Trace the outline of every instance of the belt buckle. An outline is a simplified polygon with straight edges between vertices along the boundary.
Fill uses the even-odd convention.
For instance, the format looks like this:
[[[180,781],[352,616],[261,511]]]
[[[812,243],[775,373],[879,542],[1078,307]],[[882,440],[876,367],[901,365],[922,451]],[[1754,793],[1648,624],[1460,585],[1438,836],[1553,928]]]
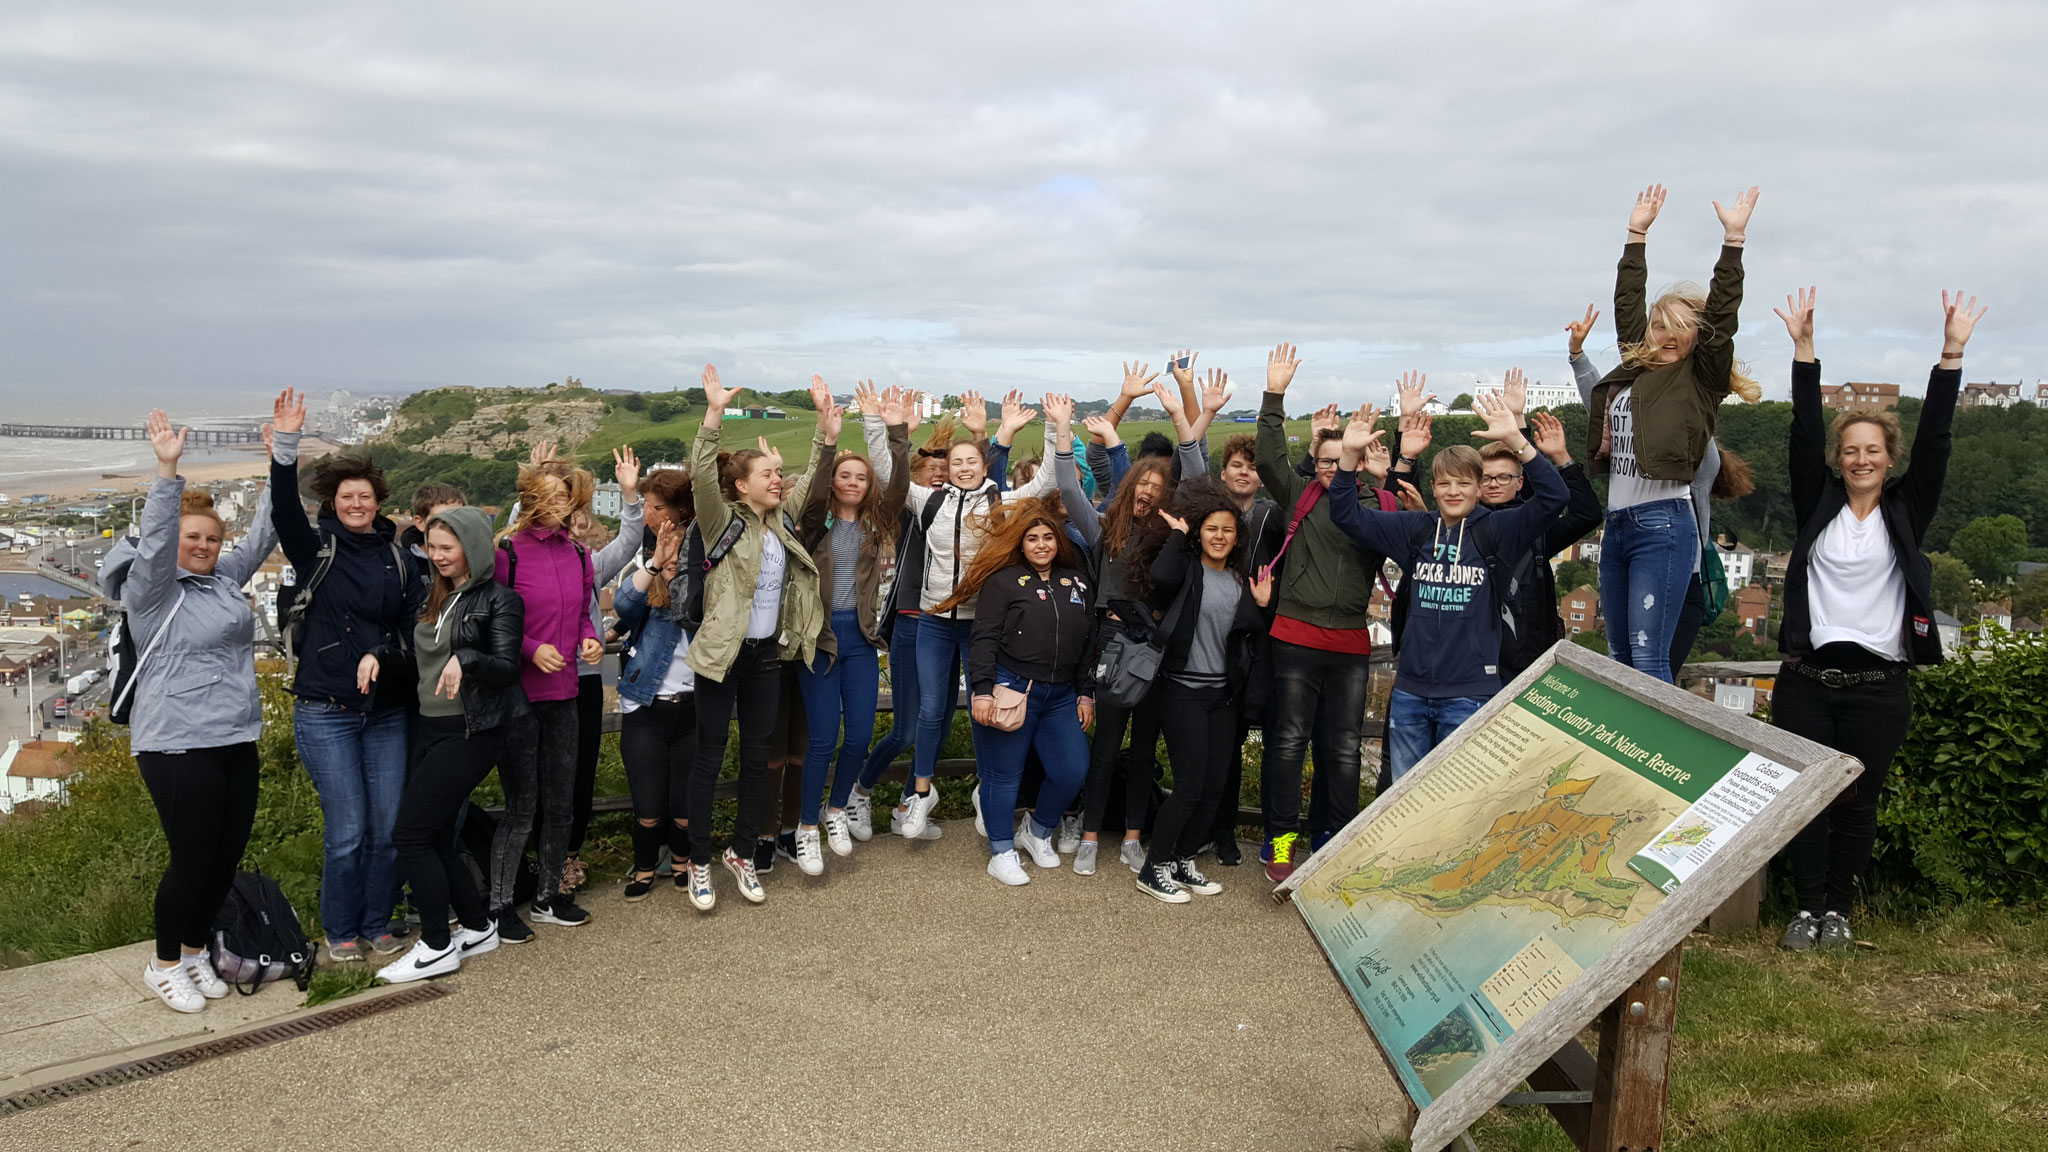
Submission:
[[[1828,668],[1820,671],[1819,679],[1826,686],[1833,688],[1841,688],[1847,686],[1848,678],[1846,674],[1838,669]]]

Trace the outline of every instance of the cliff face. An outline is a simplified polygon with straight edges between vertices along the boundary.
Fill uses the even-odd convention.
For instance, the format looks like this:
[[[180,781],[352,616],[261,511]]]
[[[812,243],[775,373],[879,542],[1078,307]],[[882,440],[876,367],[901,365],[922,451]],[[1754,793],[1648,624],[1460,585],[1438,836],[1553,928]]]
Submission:
[[[411,395],[400,406],[383,438],[431,454],[467,455],[487,459],[506,449],[523,452],[534,443],[548,439],[570,450],[597,430],[606,412],[602,398],[582,388],[519,389],[515,388],[485,389],[450,387]]]

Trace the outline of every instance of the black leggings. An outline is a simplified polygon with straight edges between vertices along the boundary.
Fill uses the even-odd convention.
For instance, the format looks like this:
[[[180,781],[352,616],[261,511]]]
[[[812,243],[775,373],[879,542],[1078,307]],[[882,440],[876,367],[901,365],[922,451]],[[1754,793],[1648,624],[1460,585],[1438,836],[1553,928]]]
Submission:
[[[1143,828],[1157,778],[1156,751],[1160,733],[1159,684],[1155,684],[1147,696],[1131,709],[1099,704],[1090,750],[1090,764],[1083,791],[1083,830],[1100,833],[1106,825],[1113,829]],[[1126,724],[1131,732],[1128,756],[1120,756]],[[1117,789],[1117,776],[1123,776],[1123,788]],[[1114,803],[1121,792],[1122,806]]]
[[[652,872],[657,865],[659,848],[665,839],[678,866],[690,857],[687,798],[696,749],[697,705],[693,698],[679,701],[654,701],[622,715],[620,745],[635,818],[632,837],[635,872]]]
[[[596,769],[601,752],[604,694],[603,678],[599,673],[579,674],[579,694],[577,698],[578,732],[576,771],[573,787],[571,820],[567,854],[579,855],[585,841],[593,805]]]
[[[1192,688],[1163,677],[1154,687],[1151,697],[1158,700],[1175,787],[1156,817],[1146,863],[1156,865],[1194,856],[1197,849],[1207,840],[1232,762],[1242,760],[1242,749],[1231,742],[1237,731],[1237,707],[1226,687]]]
[[[699,675],[696,685],[698,741],[690,783],[689,812],[692,826],[702,831],[690,841],[693,864],[709,865],[711,857],[711,830],[715,788],[722,768],[732,719],[737,712],[740,734],[738,803],[731,848],[743,860],[752,861],[765,794],[769,748],[776,724],[781,692],[781,670],[774,638],[744,642],[722,681]]]
[[[1849,917],[1863,873],[1869,866],[1876,835],[1878,801],[1892,761],[1909,728],[1911,703],[1908,679],[1903,673],[1883,682],[1839,688],[1828,687],[1786,668],[1780,673],[1772,697],[1774,725],[1858,758],[1865,768],[1852,784],[1795,836],[1787,848],[1799,908],[1818,915],[1827,910]],[[1869,661],[1841,660],[1869,667]]]
[[[414,906],[420,917],[422,940],[438,951],[449,945],[448,917],[451,904],[462,925],[476,932],[486,929],[489,911],[458,845],[458,821],[473,790],[497,763],[503,751],[505,729],[503,725],[466,735],[463,716],[421,718],[422,747],[401,799],[392,835],[401,875],[411,889]]]
[[[208,944],[213,924],[230,890],[253,824],[258,798],[259,761],[254,741],[232,745],[175,752],[141,752],[136,755],[142,777],[153,799],[169,847],[170,863],[158,885],[154,909],[157,959],[167,963],[180,959],[182,946],[198,949]]]

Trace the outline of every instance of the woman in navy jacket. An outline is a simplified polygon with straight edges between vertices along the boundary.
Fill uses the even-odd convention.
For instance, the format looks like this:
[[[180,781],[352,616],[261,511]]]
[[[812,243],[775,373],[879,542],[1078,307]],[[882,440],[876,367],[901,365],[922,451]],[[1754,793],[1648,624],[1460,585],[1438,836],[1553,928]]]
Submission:
[[[1779,646],[1785,658],[1773,695],[1773,724],[1859,758],[1864,772],[1787,847],[1799,909],[1779,945],[1789,950],[1846,948],[1852,941],[1848,917],[1874,845],[1878,799],[1892,759],[1906,736],[1910,717],[1908,670],[1942,660],[1934,625],[1930,562],[1920,549],[1944,484],[1964,348],[1984,310],[1944,292],[1945,332],[1941,358],[1931,373],[1909,461],[1902,475],[1887,478],[1900,455],[1900,430],[1894,413],[1848,413],[1826,426],[1813,341],[1814,291],[1808,288],[1778,311],[1794,341],[1789,476],[1798,532],[1787,573]]]

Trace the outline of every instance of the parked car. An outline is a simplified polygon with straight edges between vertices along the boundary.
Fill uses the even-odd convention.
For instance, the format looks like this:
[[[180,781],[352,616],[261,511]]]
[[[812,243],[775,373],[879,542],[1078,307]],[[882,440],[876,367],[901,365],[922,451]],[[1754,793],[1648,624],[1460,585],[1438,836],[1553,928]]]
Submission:
[[[69,712],[67,697],[60,696],[52,699],[52,717],[59,720],[68,718]]]

